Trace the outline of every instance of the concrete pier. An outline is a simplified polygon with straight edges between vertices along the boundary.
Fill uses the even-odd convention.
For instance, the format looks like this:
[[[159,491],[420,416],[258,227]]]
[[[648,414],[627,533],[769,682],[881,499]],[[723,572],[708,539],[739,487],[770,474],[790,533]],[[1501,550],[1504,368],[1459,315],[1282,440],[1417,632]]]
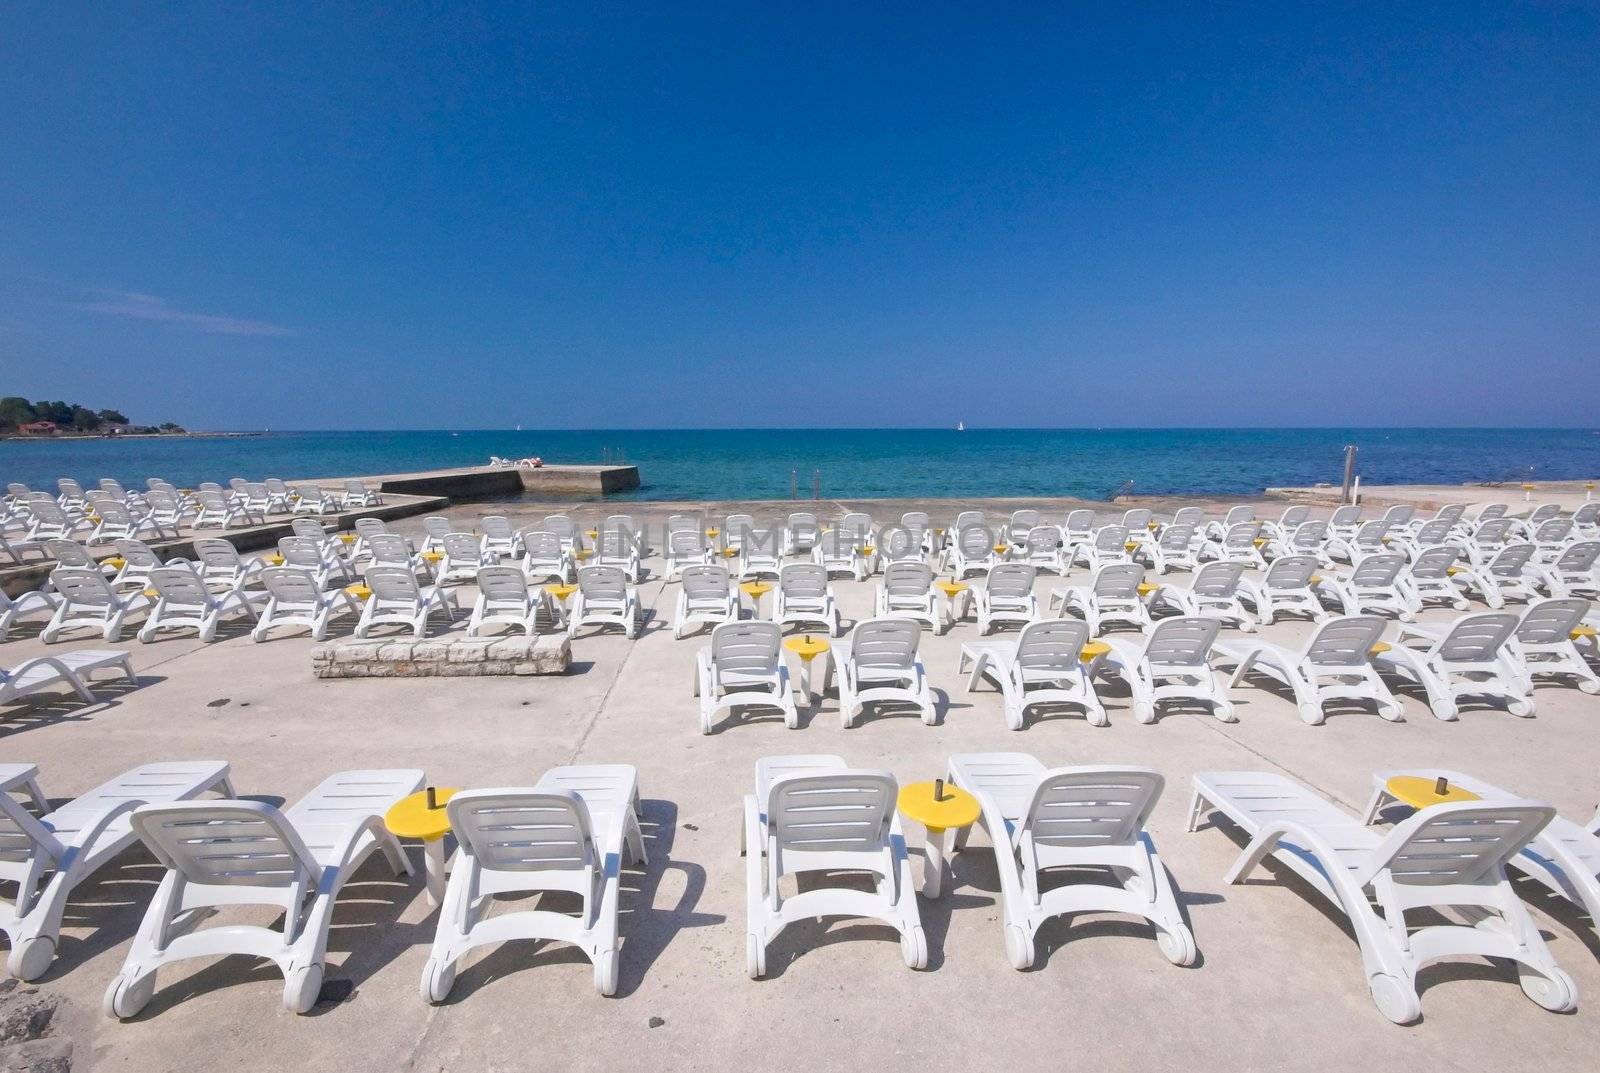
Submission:
[[[363,477],[364,481],[385,493],[442,496],[455,500],[492,498],[519,494],[524,491],[558,494],[601,495],[639,488],[640,481],[638,467],[625,465],[551,465],[538,468],[520,467],[469,467]]]

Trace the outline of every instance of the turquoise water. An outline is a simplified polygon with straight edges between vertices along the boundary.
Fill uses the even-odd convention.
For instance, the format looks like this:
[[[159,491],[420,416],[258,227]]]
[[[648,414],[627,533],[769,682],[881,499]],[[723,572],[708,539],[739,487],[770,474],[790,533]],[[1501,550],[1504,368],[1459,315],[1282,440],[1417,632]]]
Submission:
[[[298,478],[387,473],[486,463],[489,455],[540,455],[549,463],[593,463],[622,460],[639,466],[644,487],[613,499],[755,499],[789,497],[792,471],[797,471],[800,495],[810,496],[814,472],[819,472],[823,496],[865,498],[1065,495],[1106,499],[1131,481],[1135,493],[1250,494],[1269,486],[1339,482],[1344,444],[1358,445],[1362,480],[1378,483],[1457,483],[1466,481],[1580,478],[1600,474],[1600,433],[1587,429],[1291,429],[1061,430],[979,429],[971,430],[737,430],[290,432],[257,436],[126,440],[0,442],[0,479],[49,488],[60,475],[88,482],[107,475],[131,484],[157,474],[182,485],[237,476]]]

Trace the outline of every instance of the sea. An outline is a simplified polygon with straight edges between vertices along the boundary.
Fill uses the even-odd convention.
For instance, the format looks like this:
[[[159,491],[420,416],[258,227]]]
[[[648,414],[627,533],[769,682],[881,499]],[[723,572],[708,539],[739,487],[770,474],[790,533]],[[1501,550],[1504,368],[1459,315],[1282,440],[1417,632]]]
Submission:
[[[1588,478],[1600,474],[1600,430],[1545,428],[969,429],[504,430],[298,431],[116,440],[0,440],[0,481],[51,489],[62,475],[88,483],[109,476],[131,486],[157,475],[182,486],[234,477],[295,479],[371,475],[486,464],[490,456],[539,456],[548,464],[626,463],[640,467],[640,488],[606,498],[646,500],[740,500],[800,497],[877,498],[1071,496],[1098,500],[1128,494],[1251,495],[1269,487],[1340,483],[1346,445],[1358,447],[1357,472],[1366,484],[1512,482]]]

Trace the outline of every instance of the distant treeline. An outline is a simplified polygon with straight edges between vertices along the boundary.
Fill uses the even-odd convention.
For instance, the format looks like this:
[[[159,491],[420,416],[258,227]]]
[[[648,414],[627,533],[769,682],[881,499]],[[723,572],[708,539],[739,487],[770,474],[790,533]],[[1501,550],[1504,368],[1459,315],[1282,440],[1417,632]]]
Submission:
[[[186,430],[172,421],[153,426],[134,426],[122,412],[114,409],[94,410],[76,403],[40,400],[31,403],[24,397],[0,397],[0,433],[17,432],[22,426],[45,422],[53,423],[61,432],[92,433],[98,432],[143,433],[180,433]]]

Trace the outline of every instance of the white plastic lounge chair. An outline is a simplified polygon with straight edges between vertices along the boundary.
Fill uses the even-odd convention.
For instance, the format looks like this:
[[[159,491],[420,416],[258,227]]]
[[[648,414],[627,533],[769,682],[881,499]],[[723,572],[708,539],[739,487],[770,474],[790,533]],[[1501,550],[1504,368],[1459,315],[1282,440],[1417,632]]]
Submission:
[[[1534,531],[1530,539],[1535,547],[1535,561],[1542,564],[1555,562],[1567,548],[1577,541],[1577,537],[1571,518],[1552,518],[1540,524]]]
[[[1087,666],[1080,656],[1089,638],[1088,625],[1076,619],[1057,619],[1029,623],[1017,637],[962,644],[957,673],[963,673],[972,664],[966,690],[974,691],[980,680],[987,678],[1001,690],[1007,728],[1023,730],[1029,709],[1065,706],[1082,710],[1089,724],[1099,727],[1109,726],[1109,719],[1095,692]]]
[[[291,509],[291,489],[282,479],[268,477],[263,482],[270,494],[270,501],[266,513],[289,513]]]
[[[74,540],[80,533],[93,529],[93,524],[80,514],[67,511],[49,500],[37,500],[29,503],[30,517],[30,527],[26,535],[27,540],[36,542],[57,539]]]
[[[284,560],[282,565],[309,571],[315,578],[320,589],[336,584],[344,584],[353,580],[350,565],[329,551],[321,540],[301,536],[281,537],[277,544],[279,554]],[[373,552],[373,563],[380,564],[375,550],[380,541],[394,540],[404,549],[407,562],[412,558],[403,538],[389,535],[380,535],[368,541],[368,550]]]
[[[419,551],[443,551],[443,539],[448,533],[460,531],[449,517],[438,515],[431,515],[421,519],[425,535],[424,541]]]
[[[1053,590],[1050,604],[1059,603],[1062,618],[1071,612],[1082,616],[1088,624],[1091,633],[1097,636],[1113,625],[1143,632],[1151,628],[1152,622],[1148,609],[1138,590],[1145,574],[1144,567],[1128,563],[1111,563],[1096,569],[1089,586],[1075,586]]]
[[[927,625],[936,634],[942,631],[941,618],[938,611],[939,592],[934,586],[934,575],[932,569],[920,560],[888,563],[875,593],[874,616],[880,618],[908,618]]]
[[[867,575],[867,561],[861,550],[865,545],[866,538],[853,528],[847,528],[841,524],[823,534],[813,550],[813,561],[824,569],[829,576],[846,575],[857,581],[864,581]]]
[[[681,639],[690,625],[715,625],[737,621],[739,617],[738,595],[732,584],[730,574],[724,567],[715,565],[688,566],[680,574],[681,585],[677,600],[674,622],[674,637]]]
[[[1531,541],[1536,531],[1546,522],[1561,517],[1561,507],[1556,504],[1542,504],[1532,510],[1526,518],[1514,520],[1513,529],[1521,539]]]
[[[1453,544],[1423,550],[1400,577],[1399,582],[1410,598],[1413,611],[1418,613],[1431,602],[1441,602],[1459,610],[1466,610],[1470,605],[1462,590],[1453,580],[1460,554]]]
[[[1363,507],[1354,504],[1338,506],[1329,517],[1328,524],[1330,537],[1347,540],[1357,532],[1362,524]]]
[[[593,962],[595,987],[602,996],[614,995],[619,981],[619,907],[622,867],[629,862],[647,863],[639,822],[640,809],[636,770],[630,765],[588,765],[551,768],[530,788],[483,789],[458,792],[445,807],[461,848],[453,863],[433,944],[420,981],[424,1000],[443,1003],[453,988],[460,959],[477,947],[520,939],[546,940],[574,944]],[[577,916],[538,907],[490,915],[497,896],[533,895],[557,890],[582,897]]]
[[[0,590],[0,641],[4,639],[18,619],[25,615],[37,612],[53,613],[61,602],[61,597],[55,593],[41,589],[22,593],[15,597],[8,597]]]
[[[791,556],[802,555],[809,555],[815,545],[820,534],[820,528],[816,515],[809,512],[796,512],[789,515],[784,531],[784,553]]]
[[[1275,542],[1286,542],[1299,527],[1310,520],[1310,508],[1305,505],[1292,505],[1287,507],[1276,521],[1268,519],[1262,521],[1262,535]]]
[[[1070,567],[1062,531],[1052,525],[1036,525],[1028,529],[1017,541],[1023,561],[1040,571],[1049,572],[1064,577]]]
[[[156,539],[175,539],[179,536],[176,528],[161,525],[151,517],[137,517],[123,504],[108,500],[97,505],[96,511],[100,520],[85,542],[90,545],[140,537],[147,534]]]
[[[242,558],[233,544],[223,538],[197,538],[193,543],[198,573],[207,588],[217,592],[236,592],[244,589],[253,581],[256,574],[267,564],[261,558],[247,561]]]
[[[701,529],[686,529],[667,533],[665,552],[666,580],[670,582],[678,579],[684,569],[694,565],[710,565],[712,549]]]
[[[302,484],[293,487],[298,497],[293,500],[292,512],[296,514],[314,514],[320,516],[338,512],[340,508],[340,499],[327,494],[320,486]]]
[[[111,578],[112,586],[121,589],[147,589],[150,572],[162,565],[162,560],[153,550],[141,541],[133,539],[121,539],[115,542],[115,554],[123,560],[123,564]]]
[[[1241,563],[1252,569],[1267,569],[1267,564],[1262,552],[1263,545],[1258,545],[1256,540],[1263,540],[1260,523],[1252,521],[1229,526],[1220,540],[1209,540],[1202,545],[1197,556],[1198,561],[1224,561]]]
[[[922,531],[890,526],[879,534],[879,542],[876,546],[876,558],[882,560],[886,566],[902,562],[920,564],[926,564],[927,551]]]
[[[1527,847],[1509,861],[1508,865],[1587,911],[1592,927],[1600,923],[1600,810],[1585,827],[1558,814],[1553,817]],[[1388,780],[1397,775],[1409,775],[1435,780],[1442,777],[1451,785],[1475,794],[1483,800],[1516,800],[1519,796],[1467,774],[1441,769],[1409,769],[1405,771],[1384,771],[1373,773],[1374,792],[1365,815],[1367,825],[1376,822],[1382,809],[1394,801],[1387,791]]]
[[[779,577],[783,564],[783,548],[784,532],[779,526],[762,529],[745,526],[739,547],[740,553],[738,570],[740,580],[775,579]]]
[[[1009,544],[1016,545],[1022,545],[1033,528],[1040,526],[1041,522],[1041,516],[1039,510],[1029,509],[1020,509],[1012,512],[1006,535]]]
[[[1210,666],[1210,653],[1222,624],[1214,618],[1180,617],[1159,621],[1141,646],[1120,638],[1102,638],[1112,652],[1094,663],[1094,673],[1122,680],[1130,689],[1136,720],[1148,724],[1156,722],[1158,704],[1176,701],[1208,705],[1217,720],[1227,723],[1238,721],[1231,702]]]
[[[614,567],[623,571],[631,584],[637,584],[642,572],[640,549],[636,532],[618,525],[600,529],[596,544],[596,555],[592,565]]]
[[[992,567],[984,584],[972,589],[979,635],[986,635],[999,625],[1008,624],[1024,626],[1039,617],[1038,603],[1033,591],[1038,570],[1028,563],[999,563]]]
[[[482,566],[494,564],[494,557],[483,549],[478,537],[470,533],[457,532],[445,535],[442,541],[442,557],[436,565],[435,579],[437,584],[457,583],[474,580]]]
[[[571,577],[572,563],[559,535],[551,531],[538,528],[526,528],[519,533],[519,546],[522,552],[521,567],[530,581],[565,583]]]
[[[1091,541],[1098,528],[1095,512],[1087,509],[1077,509],[1069,512],[1064,521],[1063,534],[1065,543],[1075,551],[1077,546]]]
[[[342,587],[324,591],[314,572],[296,567],[267,567],[258,575],[267,595],[251,638],[257,642],[265,641],[274,627],[294,625],[308,628],[314,641],[325,640],[332,618],[344,611],[359,617],[362,604]]]
[[[530,588],[527,578],[519,568],[507,565],[486,565],[478,570],[476,581],[479,592],[468,621],[467,634],[473,637],[482,636],[484,626],[498,623],[507,626],[507,632],[519,629],[529,636],[537,634],[539,620],[553,625],[557,619],[551,596],[541,588]]]
[[[756,762],[755,793],[745,796],[741,846],[747,860],[747,974],[754,980],[766,975],[766,947],[792,922],[838,916],[878,920],[899,932],[902,958],[913,970],[927,967],[928,945],[919,917],[915,887],[897,811],[898,784],[888,771],[851,770],[839,756],[769,756]],[[827,883],[831,873],[866,873],[874,879],[871,892]],[[811,880],[794,895],[783,894],[783,877],[808,875]]]
[[[1422,524],[1419,528],[1393,532],[1388,550],[1402,552],[1413,561],[1428,549],[1454,544],[1458,539],[1452,522],[1447,519],[1434,519]]]
[[[1575,643],[1572,633],[1584,621],[1592,606],[1590,600],[1579,598],[1543,600],[1532,604],[1527,608],[1507,645],[1507,651],[1527,693],[1531,695],[1536,680],[1546,678],[1569,679],[1585,694],[1600,694],[1600,680]]]
[[[277,512],[274,498],[264,483],[256,482],[247,482],[243,484],[241,493],[244,498],[245,510],[263,516]]]
[[[1576,985],[1553,961],[1534,921],[1505,877],[1505,865],[1526,847],[1555,814],[1551,806],[1528,800],[1440,804],[1421,811],[1384,836],[1302,786],[1276,773],[1204,772],[1193,775],[1194,796],[1190,827],[1194,829],[1209,803],[1235,823],[1252,839],[1225,877],[1228,883],[1241,883],[1269,855],[1292,871],[1348,917],[1361,952],[1367,982],[1377,1008],[1393,1023],[1408,1024],[1421,1015],[1415,980],[1420,968],[1443,957],[1479,956],[1516,962],[1523,991],[1544,1008],[1563,1012],[1576,1007]],[[1450,908],[1469,909],[1468,924],[1436,923],[1415,927],[1406,920],[1407,912],[1428,911],[1441,915]]]
[[[1279,615],[1302,614],[1321,624],[1336,614],[1324,606],[1316,590],[1319,564],[1312,556],[1287,556],[1275,560],[1260,581],[1242,579],[1239,584],[1239,596],[1254,612],[1262,625],[1271,625]]]
[[[492,563],[513,558],[519,547],[517,534],[509,519],[504,516],[488,515],[481,518],[479,524],[482,534],[480,543],[483,555]]]
[[[841,632],[842,628],[839,610],[825,568],[812,563],[793,563],[782,566],[775,597],[774,620],[780,627],[793,625],[814,627],[832,636]]]
[[[617,530],[626,534],[628,543],[635,548],[641,558],[650,554],[652,550],[648,541],[648,531],[640,527],[630,515],[609,515],[599,527],[600,531]]]
[[[0,703],[11,703],[29,695],[51,689],[62,684],[69,686],[85,703],[94,703],[97,699],[89,687],[93,671],[116,668],[129,683],[136,681],[128,655],[124,651],[80,649],[56,655],[28,659],[9,670],[0,666]],[[0,881],[5,879],[4,858],[0,856]],[[0,824],[0,836],[3,836],[3,824]]]
[[[44,542],[47,551],[58,567],[95,570],[104,573],[116,573],[97,561],[82,544],[75,541],[61,538],[51,538]]]
[[[630,640],[638,638],[642,625],[642,612],[636,589],[622,568],[608,565],[583,567],[577,574],[578,591],[573,597],[573,607],[569,622],[569,634],[574,635],[583,625],[619,626]]]
[[[1022,753],[952,754],[948,770],[950,782],[975,795],[982,809],[979,823],[991,838],[999,875],[1006,953],[1012,967],[1022,972],[1034,964],[1037,932],[1046,922],[1060,916],[1087,913],[1117,913],[1141,917],[1154,927],[1158,950],[1176,966],[1192,965],[1199,951],[1184,918],[1170,877],[1145,826],[1164,788],[1164,778],[1152,769],[1123,766],[1085,766],[1048,769],[1035,757]],[[1041,879],[1055,870],[1069,870],[1076,881],[1043,890]]]
[[[142,591],[125,594],[117,593],[99,569],[59,567],[50,574],[50,583],[61,599],[50,621],[41,632],[41,639],[47,643],[57,641],[66,630],[96,629],[105,640],[114,642],[120,639],[123,622],[129,613],[151,607],[154,602]]]
[[[198,491],[196,497],[200,508],[192,523],[194,528],[216,527],[226,529],[234,525],[257,525],[265,523],[264,517],[249,512],[243,502],[232,498],[220,491]]]
[[[1406,556],[1398,551],[1367,555],[1357,563],[1347,576],[1326,575],[1316,587],[1317,594],[1327,593],[1338,600],[1347,615],[1389,614],[1404,622],[1414,619],[1416,607],[1410,594],[1401,581],[1402,575],[1408,565]]]
[[[151,582],[158,595],[154,606],[137,635],[140,642],[149,643],[163,630],[195,629],[201,642],[209,643],[215,640],[218,627],[225,617],[242,614],[255,623],[258,616],[246,594],[237,588],[217,593],[212,592],[193,568],[187,564],[161,567],[151,572]]]
[[[0,527],[0,553],[4,553],[13,563],[23,564],[31,554],[43,559],[49,558],[42,543],[20,537],[9,535]]]
[[[1129,548],[1128,529],[1119,525],[1110,525],[1099,528],[1090,541],[1078,544],[1074,551],[1073,564],[1082,563],[1093,571],[1098,571],[1101,567],[1112,564],[1132,564],[1134,552]]]
[[[408,568],[385,565],[373,565],[365,571],[365,582],[373,594],[364,604],[361,616],[354,630],[355,638],[367,638],[375,625],[398,624],[410,628],[418,640],[425,636],[428,620],[437,611],[443,611],[448,621],[453,621],[457,609],[455,593],[438,585],[419,586],[415,576]]]
[[[919,626],[903,617],[872,618],[858,623],[848,636],[834,640],[827,675],[829,679],[838,673],[841,725],[850,729],[866,705],[882,703],[906,704],[917,707],[923,724],[931,726],[937,724],[937,714],[924,668],[917,654],[921,631]]]
[[[1501,518],[1484,522],[1477,526],[1470,537],[1460,544],[1468,563],[1476,568],[1485,565],[1506,547],[1517,542],[1513,519]]]
[[[1572,543],[1554,562],[1546,564],[1531,563],[1525,572],[1533,584],[1553,597],[1582,597],[1600,600],[1600,541],[1589,540]]]
[[[232,797],[228,764],[216,760],[145,764],[130,770],[37,819],[8,794],[0,794],[0,842],[5,848],[0,860],[0,879],[18,884],[12,905],[0,904],[0,929],[10,942],[5,971],[27,982],[44,975],[54,958],[67,900],[76,886],[136,841],[128,815],[141,804],[191,799],[211,790]]]
[[[969,525],[957,530],[955,539],[947,550],[946,556],[947,568],[958,580],[986,573],[1000,561],[995,549],[996,533],[984,525]]]
[[[713,628],[710,644],[697,653],[694,695],[699,698],[699,715],[701,734],[711,734],[721,712],[736,715],[741,709],[758,708],[780,710],[788,729],[797,729],[799,724],[788,672],[782,653],[782,632],[777,623],[762,621],[725,622]]]
[[[1261,549],[1262,557],[1268,562],[1284,556],[1307,555],[1316,558],[1321,565],[1331,568],[1333,561],[1326,551],[1328,536],[1328,524],[1322,521],[1307,521],[1298,526],[1284,538],[1272,538]]]
[[[1450,625],[1444,636],[1435,639],[1422,632],[1422,624],[1413,623],[1402,626],[1400,639],[1417,638],[1428,647],[1416,650],[1400,644],[1373,657],[1381,673],[1397,675],[1423,686],[1432,713],[1441,720],[1456,721],[1460,698],[1473,696],[1501,699],[1513,715],[1530,718],[1534,713],[1533,701],[1522,689],[1521,680],[1506,646],[1520,621],[1516,615],[1505,612],[1489,612],[1463,616]]]
[[[1534,569],[1535,546],[1527,543],[1515,543],[1502,547],[1485,566],[1470,566],[1458,567],[1453,577],[1456,584],[1468,594],[1476,594],[1492,609],[1503,608],[1510,599],[1527,602],[1537,598],[1535,583],[1541,579]]]
[[[1163,584],[1147,598],[1146,605],[1151,614],[1171,608],[1181,615],[1215,618],[1246,633],[1254,633],[1257,627],[1254,617],[1244,608],[1239,598],[1240,587],[1246,567],[1241,563],[1213,562],[1204,565],[1196,572],[1189,590]]]
[[[735,513],[727,516],[721,529],[721,535],[724,547],[742,552],[747,533],[755,527],[755,519],[750,514]]]
[[[1385,628],[1384,620],[1373,616],[1336,618],[1320,626],[1304,647],[1296,651],[1260,640],[1242,641],[1218,640],[1213,647],[1213,664],[1220,666],[1237,666],[1229,687],[1239,687],[1253,671],[1291,689],[1300,719],[1310,725],[1323,725],[1326,704],[1331,701],[1372,701],[1382,718],[1394,722],[1404,721],[1402,707],[1372,664],[1372,647],[1380,641]]]
[[[313,518],[301,516],[288,519],[292,535],[310,540],[326,554],[332,555],[337,553],[337,540],[329,531],[325,524]],[[372,535],[386,532],[386,528],[376,519],[358,519],[354,527],[360,538],[352,548],[352,556],[355,548],[362,548],[362,554],[365,555],[363,539]],[[379,523],[375,526],[362,523]]]
[[[1255,523],[1254,509],[1247,505],[1234,505],[1229,508],[1222,519],[1212,519],[1203,527],[1207,541],[1220,542],[1224,540],[1228,532],[1238,525]]]
[[[396,874],[411,874],[411,866],[395,837],[384,826],[383,815],[396,801],[422,788],[424,772],[413,769],[344,771],[331,776],[286,811],[258,801],[191,801],[144,805],[132,814],[132,829],[165,870],[122,967],[105,992],[103,1007],[108,1016],[130,1018],[143,1011],[154,994],[160,968],[186,959],[236,956],[272,960],[283,974],[282,1004],[290,1013],[307,1014],[316,1002],[324,978],[328,932],[338,892],[373,851],[381,850]],[[238,924],[199,930],[202,919],[219,908],[236,905],[264,905],[283,910],[282,929]]]
[[[381,494],[375,490],[369,488],[359,480],[351,479],[344,482],[343,486],[344,490],[341,500],[341,508],[346,510],[381,505],[383,500]]]
[[[1136,559],[1144,559],[1159,575],[1176,570],[1194,571],[1200,568],[1195,530],[1192,525],[1165,525],[1154,540],[1145,541],[1135,553]]]

